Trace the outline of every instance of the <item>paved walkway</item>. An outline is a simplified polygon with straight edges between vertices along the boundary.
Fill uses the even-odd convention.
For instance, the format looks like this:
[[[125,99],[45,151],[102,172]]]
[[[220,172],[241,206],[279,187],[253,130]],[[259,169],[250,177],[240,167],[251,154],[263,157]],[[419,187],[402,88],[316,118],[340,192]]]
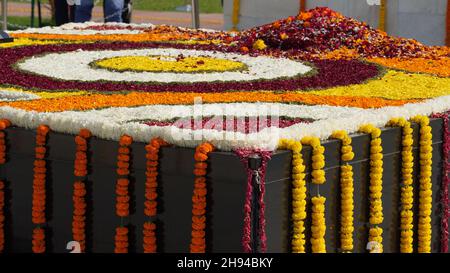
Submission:
[[[133,10],[132,23],[142,23],[165,24],[187,27],[191,27],[191,14],[183,12],[163,12],[151,11]],[[215,14],[200,14],[200,24],[202,28],[222,30],[224,22],[222,14],[213,13]],[[25,16],[29,17],[31,13],[31,5],[27,3],[8,2],[8,16]],[[93,11],[93,16],[92,20],[98,22],[103,22],[103,12],[102,7],[96,6]],[[50,10],[43,5],[42,6],[42,15],[45,19],[50,17]],[[37,18],[37,5],[35,11],[35,15]]]

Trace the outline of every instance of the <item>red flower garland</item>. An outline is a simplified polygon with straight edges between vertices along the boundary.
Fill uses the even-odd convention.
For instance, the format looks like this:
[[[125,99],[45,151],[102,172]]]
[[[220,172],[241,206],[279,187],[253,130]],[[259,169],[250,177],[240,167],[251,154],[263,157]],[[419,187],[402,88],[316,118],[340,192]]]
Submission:
[[[1,179],[0,182],[0,253],[2,253],[4,249],[5,237],[4,230],[5,214],[4,216],[5,196],[4,190],[5,186],[5,184]],[[9,120],[3,119],[4,120],[0,120],[0,165],[6,163],[6,153],[5,134],[4,130],[11,125],[10,121]]]
[[[129,187],[129,181],[128,176],[130,172],[129,168],[130,164],[130,149],[129,147],[133,141],[131,136],[123,135],[120,140],[119,145],[117,167],[117,173],[119,176],[116,186],[116,212],[117,216],[121,217],[125,217],[129,216],[129,203],[130,199],[128,187]],[[128,228],[123,226],[116,228],[115,245],[115,253],[128,253]]]
[[[32,251],[35,253],[41,253],[45,252],[45,230],[40,225],[45,224],[46,220],[45,210],[46,202],[46,163],[45,158],[47,149],[46,148],[47,136],[49,132],[49,127],[45,125],[40,125],[37,129],[35,154],[33,187],[32,206],[32,222],[38,226],[34,228],[32,238]]]
[[[87,156],[88,140],[91,136],[91,132],[86,129],[81,129],[79,135],[75,137],[76,146],[76,150],[74,168],[74,174],[77,178],[74,184],[73,201],[73,210],[72,233],[73,240],[79,242],[80,246],[81,252],[85,252],[86,239],[86,235],[85,228],[86,224],[85,222],[86,216],[85,218],[87,204],[85,199],[86,191],[85,184],[84,180],[87,175],[87,163],[88,165]]]
[[[190,250],[191,253],[204,253],[206,249],[205,235],[206,219],[206,197],[207,193],[206,182],[207,164],[208,154],[214,150],[213,144],[207,143],[203,143],[197,147],[194,156],[195,162],[194,175],[196,176],[194,185],[194,189],[192,199],[193,204],[192,213],[192,226]]]
[[[259,188],[260,192],[258,200],[254,200],[259,204],[258,218],[259,216],[259,224],[258,235],[253,235],[258,237],[261,252],[265,253],[267,249],[267,240],[265,228],[266,224],[265,215],[265,204],[264,200],[265,194],[265,175],[268,161],[269,161],[273,152],[259,150],[243,149],[239,149],[234,151],[242,163],[243,163],[247,173],[247,180],[246,197],[244,205],[244,223],[242,239],[242,245],[244,253],[258,252],[258,249],[253,249],[251,244],[252,242],[252,222],[251,217],[252,213],[253,190],[254,192],[253,181],[254,170],[251,169],[249,165],[249,157],[254,154],[261,156],[261,165],[258,171],[260,175],[260,181]]]
[[[158,167],[159,153],[160,147],[169,145],[163,140],[159,138],[153,138],[150,142],[145,148],[147,152],[146,157],[147,158],[146,167],[145,202],[145,208],[144,212],[147,217],[152,217],[156,216],[157,212],[157,189],[158,183],[157,179],[158,173]],[[156,225],[153,221],[149,220],[144,223],[143,230],[143,243],[144,253],[155,253],[157,249],[156,238],[155,233]]]

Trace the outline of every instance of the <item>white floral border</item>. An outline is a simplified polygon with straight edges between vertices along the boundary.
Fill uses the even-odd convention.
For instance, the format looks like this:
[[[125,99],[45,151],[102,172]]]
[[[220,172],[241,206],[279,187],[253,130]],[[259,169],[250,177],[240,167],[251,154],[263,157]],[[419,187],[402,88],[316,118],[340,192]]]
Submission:
[[[376,109],[365,109],[342,107],[292,105],[288,107],[278,104],[283,110],[279,112],[292,116],[311,116],[322,115],[322,119],[309,124],[300,123],[286,128],[266,128],[257,133],[248,134],[225,132],[219,132],[215,130],[199,130],[194,132],[187,129],[180,129],[174,126],[157,127],[145,125],[138,122],[124,123],[123,119],[115,120],[114,116],[108,116],[103,114],[117,112],[116,116],[129,114],[130,108],[114,108],[81,112],[68,111],[57,113],[41,113],[33,111],[27,111],[6,106],[0,107],[0,117],[9,119],[15,125],[29,129],[34,129],[41,124],[47,124],[53,131],[71,134],[77,134],[81,128],[87,128],[96,136],[103,139],[119,140],[120,136],[126,134],[131,135],[136,141],[147,142],[154,137],[160,137],[175,145],[185,147],[194,147],[205,141],[209,141],[222,150],[232,150],[238,148],[257,148],[271,150],[275,150],[280,139],[285,138],[300,140],[303,136],[316,136],[322,139],[327,139],[334,130],[344,130],[350,133],[356,133],[360,125],[370,123],[378,127],[383,127],[392,117],[403,117],[408,119],[417,115],[429,115],[446,111],[450,108],[450,96],[444,96],[419,103],[413,103],[402,106],[393,106]],[[192,136],[190,140],[178,139],[182,136]],[[234,139],[221,139],[224,135],[233,136]],[[238,106],[244,106],[241,104],[234,104]],[[193,137],[198,135],[199,139]],[[244,110],[244,107],[237,107]]]

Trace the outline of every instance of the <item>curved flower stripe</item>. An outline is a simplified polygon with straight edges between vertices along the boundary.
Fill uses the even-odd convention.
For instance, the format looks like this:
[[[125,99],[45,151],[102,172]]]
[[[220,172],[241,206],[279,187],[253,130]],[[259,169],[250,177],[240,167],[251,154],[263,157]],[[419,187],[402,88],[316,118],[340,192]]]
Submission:
[[[88,173],[87,169],[88,165],[88,156],[87,152],[88,148],[88,140],[92,135],[90,131],[86,129],[81,129],[79,134],[75,137],[76,149],[74,168],[74,173],[76,180],[74,184],[73,201],[72,239],[79,242],[81,252],[85,252],[86,246],[86,220],[85,222],[87,205],[85,198],[86,194],[85,180]]]
[[[292,213],[291,217],[292,221],[292,236],[291,247],[293,253],[305,253],[305,245],[306,241],[304,231],[305,233],[305,220],[307,215],[306,206],[306,194],[305,167],[301,153],[302,149],[302,145],[300,141],[286,140],[284,139],[280,141],[278,148],[281,149],[288,149],[292,151]]]
[[[204,38],[206,34],[201,32],[195,34],[189,31],[182,32],[177,30],[176,27],[168,26],[160,26],[152,32],[147,32],[135,34],[116,34],[104,35],[100,34],[84,35],[58,34],[50,34],[28,33],[11,33],[11,37],[18,38],[23,38],[45,40],[55,40],[78,41],[120,41],[135,42],[158,41],[165,41],[184,40]]]
[[[24,38],[15,38],[13,42],[9,43],[0,43],[0,48],[5,48],[23,46],[39,45],[60,44],[79,43],[82,41],[74,41],[54,40],[39,40]]]
[[[369,232],[369,242],[373,242],[377,243],[375,248],[370,251],[375,251],[380,253],[383,252],[383,241],[382,235],[383,229],[378,225],[381,225],[383,221],[382,193],[383,161],[383,151],[381,143],[381,130],[369,124],[360,127],[359,131],[363,133],[370,134],[371,138],[370,151],[370,184],[369,188],[370,194],[370,205],[369,222],[371,226]]]
[[[354,190],[353,183],[354,185],[353,176],[353,167],[346,162],[353,160],[354,156],[352,149],[352,140],[345,131],[334,131],[330,138],[340,139],[342,143],[341,148],[341,161],[346,163],[341,166],[340,178],[341,194],[341,223],[340,232],[341,248],[343,252],[349,252],[353,251],[354,216],[354,205],[353,196]]]
[[[401,211],[400,228],[401,232],[400,245],[400,249],[401,253],[413,253],[413,218],[414,214],[413,207],[413,172],[414,160],[412,151],[413,149],[413,130],[410,122],[403,118],[393,118],[386,126],[397,126],[402,128],[402,172],[401,195]]]
[[[44,125],[40,125],[37,129],[36,139],[35,158],[33,171],[34,171],[32,201],[32,223],[38,226],[33,229],[32,251],[35,253],[44,253],[46,249],[45,242],[45,230],[40,226],[46,224],[46,215],[45,211],[46,207],[46,161],[45,161],[47,150],[46,146],[48,134],[50,130],[48,126]]]
[[[432,183],[431,179],[432,171],[432,129],[429,123],[429,118],[425,116],[416,116],[410,120],[417,123],[420,125],[420,146],[419,144],[420,156],[419,197],[419,210],[418,233],[418,253],[431,253],[431,243],[432,229],[431,225],[432,203]]]
[[[156,227],[156,222],[151,218],[157,215],[157,196],[158,178],[159,152],[161,147],[169,145],[163,140],[159,138],[153,138],[150,142],[145,148],[147,152],[146,157],[147,158],[146,165],[145,201],[144,206],[145,204],[144,214],[150,219],[144,223],[143,228],[143,245],[144,253],[155,253],[157,250],[156,237],[155,233]]]
[[[430,74],[433,74],[444,77],[450,77],[450,70],[448,69],[450,66],[450,57],[441,57],[436,59],[416,58],[407,59],[403,58],[371,58],[367,60],[390,68],[391,68],[409,71],[410,72],[418,72]]]
[[[378,80],[374,79],[363,84],[338,87],[327,89],[308,92],[311,94],[333,96],[347,96],[370,97],[374,97],[397,100],[420,99],[430,98],[442,96],[450,94],[450,78],[440,78],[435,76],[422,74],[410,74],[399,71],[388,70],[386,74]]]
[[[309,77],[281,79],[249,82],[220,82],[185,84],[162,84],[123,82],[106,82],[62,81],[19,71],[13,68],[16,63],[25,58],[47,53],[76,51],[81,49],[85,51],[94,50],[120,50],[146,48],[164,48],[210,50],[219,49],[213,45],[189,45],[154,43],[96,43],[92,44],[47,45],[0,49],[0,56],[8,56],[8,58],[0,58],[0,72],[3,76],[0,80],[0,84],[17,86],[28,89],[52,90],[56,91],[75,90],[83,90],[109,92],[128,91],[159,92],[169,91],[174,92],[187,92],[214,93],[227,91],[252,90],[290,90],[322,88],[360,83],[378,75],[379,71],[376,65],[364,63],[356,60],[323,60],[313,61],[319,73]]]
[[[194,156],[195,162],[196,160],[194,171],[195,178],[194,189],[192,199],[193,204],[192,213],[192,226],[190,250],[191,253],[204,253],[206,250],[205,234],[206,220],[206,208],[207,204],[206,199],[207,192],[206,181],[206,177],[208,165],[207,162],[209,153],[214,150],[214,146],[209,143],[203,143],[196,148]]]
[[[130,182],[128,177],[130,173],[130,146],[133,141],[132,137],[125,135],[123,135],[119,141],[119,145],[117,161],[117,168],[116,170],[118,177],[116,185],[116,215],[122,218],[129,216],[130,210],[130,205],[129,184]],[[114,253],[128,253],[128,228],[122,225],[116,229],[115,246]]]
[[[5,213],[4,209],[5,205],[5,188],[6,186],[4,181],[0,180],[0,253],[3,253],[4,249],[5,239],[5,232],[4,228],[5,224]],[[7,127],[11,126],[11,122],[9,120],[3,119],[1,120],[0,121],[0,165],[2,165],[6,163],[6,150],[5,135],[5,131],[4,131]]]
[[[99,94],[94,94],[86,96],[74,96],[51,99],[42,99],[35,101],[0,102],[0,106],[8,106],[30,111],[47,112],[57,112],[73,110],[80,111],[105,108],[110,107],[127,107],[160,104],[166,105],[179,104],[191,104],[199,94],[195,93],[187,93],[179,94],[167,92],[161,93],[143,93],[133,92],[126,94],[107,95]],[[316,95],[292,92],[287,92],[282,94],[271,92],[235,92],[231,93],[201,94],[203,103],[251,102],[257,101],[262,102],[297,103],[309,105],[319,105],[342,106],[365,108],[380,108],[386,106],[401,106],[408,103],[417,102],[417,100],[388,100],[379,98],[340,96],[336,96]]]

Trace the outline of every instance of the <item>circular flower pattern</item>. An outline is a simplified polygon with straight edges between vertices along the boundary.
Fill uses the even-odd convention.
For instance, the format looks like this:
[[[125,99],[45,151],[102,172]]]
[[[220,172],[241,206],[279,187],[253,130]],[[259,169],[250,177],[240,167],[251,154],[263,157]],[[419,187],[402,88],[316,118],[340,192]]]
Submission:
[[[247,81],[273,79],[285,77],[289,78],[304,74],[312,70],[311,68],[301,63],[284,58],[273,58],[260,56],[254,57],[237,54],[198,50],[179,49],[171,48],[156,48],[152,49],[106,50],[97,50],[89,51],[79,50],[71,52],[47,54],[43,56],[35,57],[26,60],[18,64],[18,68],[25,71],[61,80],[80,81],[90,81],[135,82],[180,83],[212,82],[217,81],[225,82],[232,81]],[[148,56],[148,55],[180,58],[180,56],[194,57],[207,56],[213,58],[229,60],[235,60],[243,63],[248,67],[248,71],[244,71],[207,73],[179,73],[165,72],[163,68],[158,73],[152,72],[128,72],[118,73],[114,71],[102,70],[93,69],[89,64],[100,59],[111,58],[125,56]],[[161,66],[158,62],[153,62],[156,67]],[[134,66],[129,63],[128,69]]]
[[[0,79],[0,84],[17,86],[28,89],[37,89],[41,91],[65,91],[82,90],[100,92],[136,91],[147,92],[180,92],[213,93],[231,91],[275,90],[280,91],[325,88],[344,85],[357,84],[379,75],[379,69],[376,65],[361,62],[357,60],[318,60],[310,64],[316,68],[317,73],[304,74],[312,71],[311,66],[285,58],[276,58],[261,56],[254,57],[238,53],[218,52],[225,50],[215,45],[199,45],[148,43],[96,43],[94,44],[75,44],[43,45],[0,49],[0,55],[9,57],[0,59],[0,73],[5,76]],[[238,72],[204,73],[186,73],[116,72],[94,69],[88,65],[93,61],[109,57],[149,54],[178,56],[181,52],[186,56],[209,56],[240,61],[248,66],[248,71]]]
[[[159,56],[128,56],[108,58],[96,61],[90,64],[91,66],[121,72],[128,71],[132,71],[136,72],[140,71],[151,72],[194,73],[204,73],[232,71],[240,71],[247,70],[247,66],[241,62],[230,60],[213,58],[200,56],[196,57],[185,57],[183,54],[176,57],[166,56]]]

